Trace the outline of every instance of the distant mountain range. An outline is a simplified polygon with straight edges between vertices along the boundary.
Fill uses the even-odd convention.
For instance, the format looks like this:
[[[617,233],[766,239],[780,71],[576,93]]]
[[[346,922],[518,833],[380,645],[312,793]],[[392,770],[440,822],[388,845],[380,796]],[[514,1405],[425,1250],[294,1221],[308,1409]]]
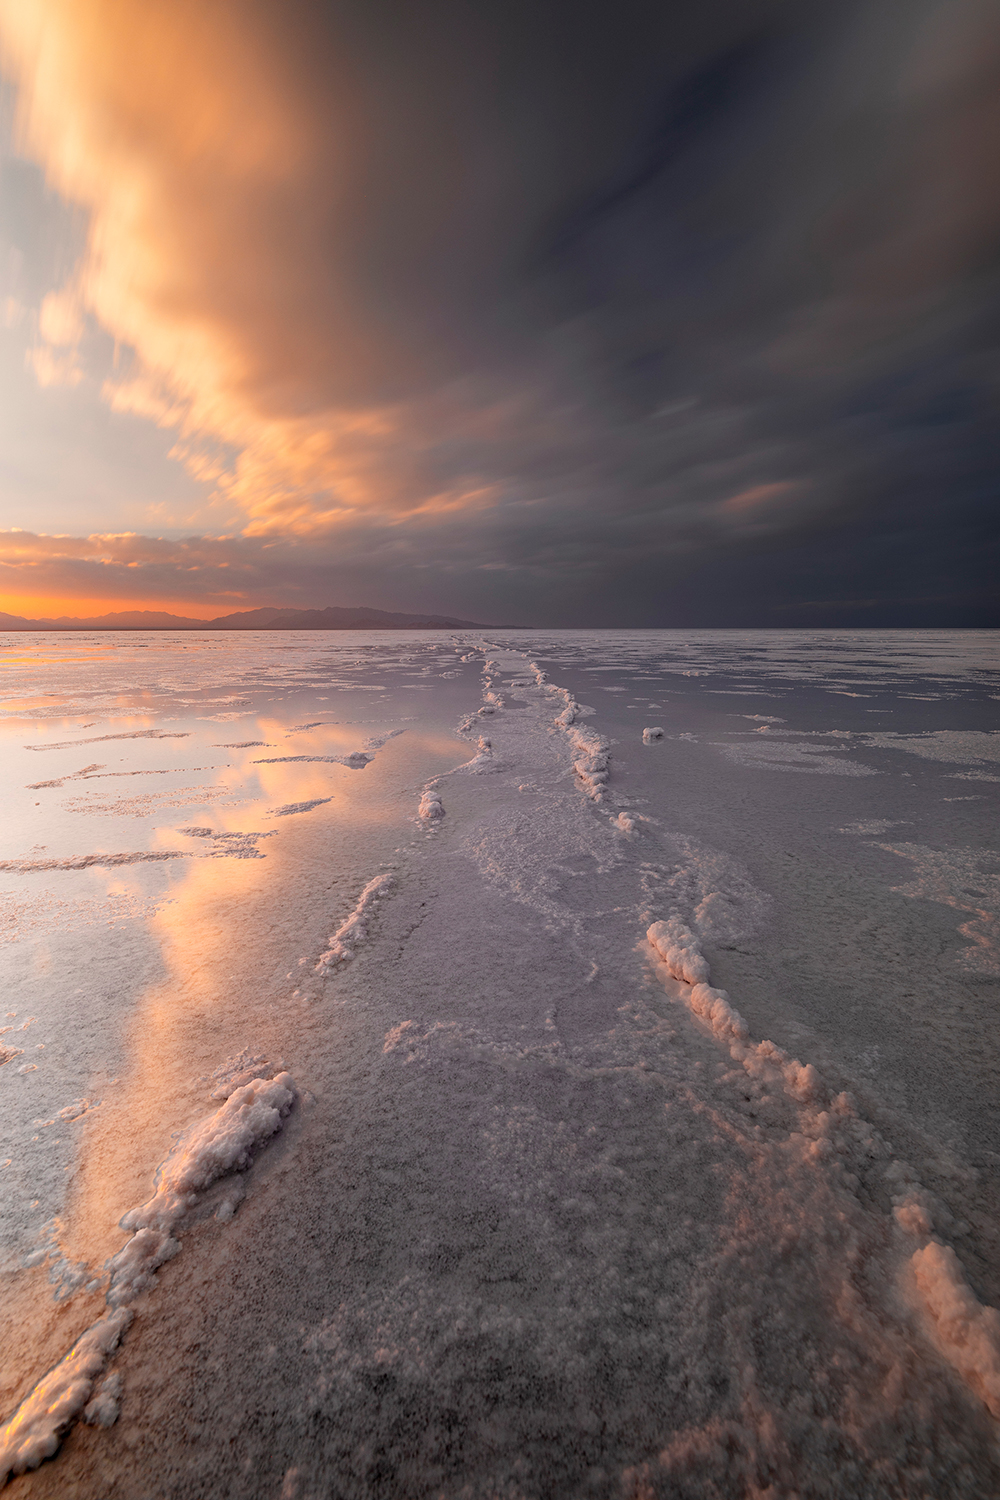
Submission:
[[[158,611],[122,611],[89,618],[62,617],[51,619],[30,619],[0,612],[0,631],[51,630],[189,630],[408,629],[483,628],[479,623],[447,616],[406,614],[367,608],[292,609],[275,607],[254,609],[204,620],[178,616]]]

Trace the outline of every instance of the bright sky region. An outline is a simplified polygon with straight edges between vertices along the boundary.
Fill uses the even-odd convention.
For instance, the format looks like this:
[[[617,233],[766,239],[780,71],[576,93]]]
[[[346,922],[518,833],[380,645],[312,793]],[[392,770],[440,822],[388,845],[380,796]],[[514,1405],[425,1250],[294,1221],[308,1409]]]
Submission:
[[[421,6],[365,0],[0,0],[3,89],[0,122],[0,610],[33,615],[147,607],[206,617],[265,604],[435,610],[508,625],[998,625],[995,591],[1000,194],[1000,22],[992,0],[625,0],[613,6],[554,0],[426,0]]]

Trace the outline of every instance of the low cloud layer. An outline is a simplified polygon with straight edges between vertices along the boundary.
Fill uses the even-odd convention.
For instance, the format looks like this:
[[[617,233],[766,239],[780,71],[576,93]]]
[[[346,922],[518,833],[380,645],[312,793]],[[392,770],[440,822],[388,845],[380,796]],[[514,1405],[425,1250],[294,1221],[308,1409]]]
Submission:
[[[238,535],[180,540],[89,536],[104,519],[82,498],[77,539],[8,533],[0,550],[0,583],[10,594],[240,604],[365,602],[540,623],[986,623],[994,618],[998,280],[994,269],[1000,229],[1000,27],[987,0],[798,4],[780,0],[602,7],[432,1],[423,7],[175,0],[0,0],[4,66],[18,85],[19,141],[61,197],[85,214],[82,252],[38,293],[31,377],[56,390],[98,378],[111,411],[162,424],[204,500],[200,531],[237,522]],[[114,362],[88,365],[88,329],[114,340]]]

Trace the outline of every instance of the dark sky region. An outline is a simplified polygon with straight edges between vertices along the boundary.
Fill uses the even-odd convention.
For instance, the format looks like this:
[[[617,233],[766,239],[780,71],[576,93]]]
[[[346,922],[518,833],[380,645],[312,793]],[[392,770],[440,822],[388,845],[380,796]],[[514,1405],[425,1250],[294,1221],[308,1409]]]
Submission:
[[[0,191],[0,298],[7,298],[0,379],[9,414],[0,434],[0,608],[36,614],[144,605],[211,615],[261,604],[357,604],[452,613],[498,623],[566,625],[967,626],[1000,624],[996,517],[1000,455],[1000,12],[994,0],[573,0],[38,0],[0,0],[7,111]]]

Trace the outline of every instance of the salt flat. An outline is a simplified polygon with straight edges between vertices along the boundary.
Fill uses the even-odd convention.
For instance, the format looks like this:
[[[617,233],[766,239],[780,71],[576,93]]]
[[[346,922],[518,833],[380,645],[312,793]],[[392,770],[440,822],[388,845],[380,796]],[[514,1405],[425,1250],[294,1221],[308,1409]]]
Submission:
[[[990,632],[588,632],[7,636],[0,727],[8,815],[0,832],[0,935],[7,1001],[0,1075],[5,1439],[11,1494],[134,1499],[139,1496],[994,1496],[1000,1489],[1000,1255],[997,1242],[998,1084],[1000,669]]]

